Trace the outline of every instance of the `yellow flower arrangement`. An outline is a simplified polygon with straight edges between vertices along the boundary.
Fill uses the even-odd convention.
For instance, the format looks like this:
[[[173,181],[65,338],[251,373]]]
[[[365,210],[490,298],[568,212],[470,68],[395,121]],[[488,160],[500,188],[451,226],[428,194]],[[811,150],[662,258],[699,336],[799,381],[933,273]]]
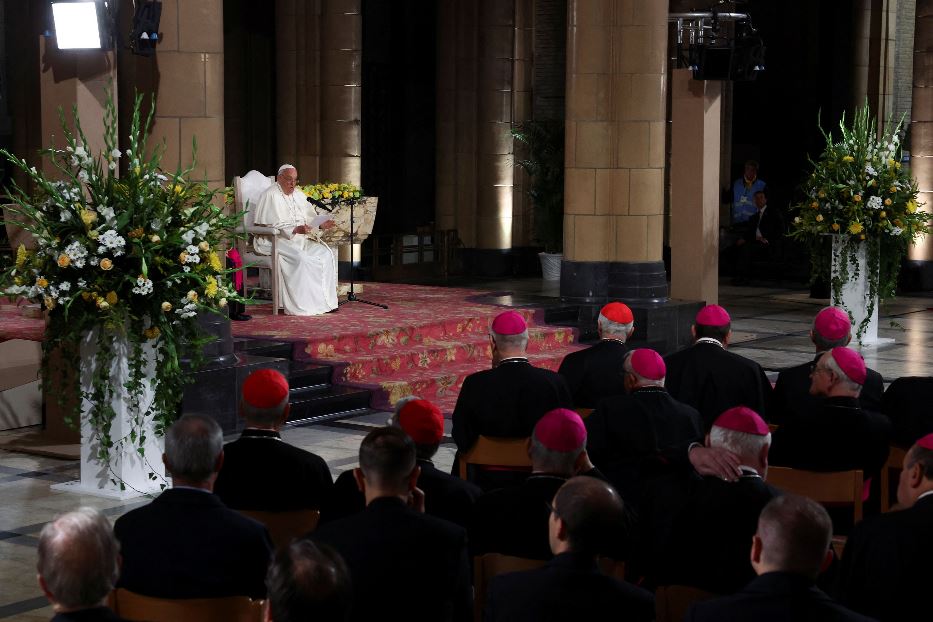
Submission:
[[[210,298],[215,298],[218,292],[218,286],[216,282],[213,277],[208,277],[206,282],[205,289],[205,295]]]
[[[208,257],[208,264],[210,268],[216,272],[220,272],[223,270],[223,266],[217,253],[213,251],[211,251]]]

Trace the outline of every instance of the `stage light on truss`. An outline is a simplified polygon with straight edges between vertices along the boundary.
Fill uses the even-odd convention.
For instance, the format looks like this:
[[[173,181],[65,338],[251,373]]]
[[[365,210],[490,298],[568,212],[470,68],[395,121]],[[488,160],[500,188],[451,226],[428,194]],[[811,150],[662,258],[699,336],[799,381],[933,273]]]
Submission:
[[[60,50],[79,49],[112,49],[112,37],[110,25],[109,4],[106,0],[51,0],[51,7],[57,45]]]

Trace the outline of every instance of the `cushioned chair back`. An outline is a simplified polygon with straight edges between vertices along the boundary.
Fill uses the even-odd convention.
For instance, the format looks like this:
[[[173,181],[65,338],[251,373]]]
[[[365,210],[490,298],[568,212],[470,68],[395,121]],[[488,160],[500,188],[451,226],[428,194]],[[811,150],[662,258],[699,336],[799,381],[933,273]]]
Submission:
[[[459,462],[461,479],[467,479],[467,465],[472,464],[476,465],[531,468],[532,464],[527,451],[528,438],[503,438],[487,437],[481,435],[472,448],[461,456]]]
[[[855,523],[862,519],[863,490],[863,474],[861,470],[830,472],[818,472],[782,467],[768,467],[767,483],[787,492],[808,497],[824,505],[852,505]]]
[[[196,599],[163,599],[140,595],[118,587],[114,592],[111,600],[112,606],[119,617],[133,621],[164,622],[182,622],[186,621],[209,622],[261,622],[264,601],[251,599],[244,596]]]
[[[275,512],[251,511],[240,511],[240,513],[260,522],[266,526],[276,549],[281,549],[288,545],[293,538],[302,536],[314,530],[320,520],[320,512],[316,510],[296,510],[298,511]]]
[[[886,464],[883,467],[880,475],[881,479],[880,484],[880,504],[882,513],[890,511],[891,505],[891,481],[894,474],[902,469],[904,459],[906,454],[906,450],[895,446],[891,446]]]
[[[656,609],[657,615],[656,622],[682,622],[691,604],[714,598],[718,595],[694,587],[682,585],[659,586],[655,592]]]
[[[536,569],[545,565],[546,561],[516,557],[494,553],[489,553],[474,557],[474,616],[477,621],[482,620],[483,613],[485,606],[486,594],[489,581],[497,575],[512,572]]]

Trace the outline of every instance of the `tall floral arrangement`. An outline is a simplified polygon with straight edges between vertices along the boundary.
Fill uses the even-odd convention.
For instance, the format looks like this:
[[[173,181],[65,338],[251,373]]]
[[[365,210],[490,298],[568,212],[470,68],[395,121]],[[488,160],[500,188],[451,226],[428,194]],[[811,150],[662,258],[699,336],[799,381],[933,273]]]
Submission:
[[[145,442],[144,421],[153,421],[155,432],[160,435],[175,417],[184,384],[190,379],[181,357],[193,359],[195,364],[205,338],[197,327],[196,316],[201,310],[216,310],[238,297],[230,283],[221,258],[222,244],[230,238],[238,216],[229,216],[213,204],[215,192],[190,178],[194,166],[165,174],[160,168],[163,146],[147,147],[147,137],[154,113],[141,120],[141,95],[135,99],[127,149],[121,152],[118,144],[115,104],[109,99],[105,108],[104,152],[94,154],[80,124],[76,109],[73,111],[74,131],[70,131],[61,112],[64,146],[42,150],[57,172],[55,181],[8,151],[0,153],[29,179],[25,187],[14,183],[6,190],[14,205],[7,207],[11,220],[30,231],[37,242],[35,251],[19,246],[13,264],[0,272],[0,292],[3,296],[22,296],[42,304],[49,319],[43,344],[43,383],[48,396],[56,379],[51,378],[50,355],[58,350],[66,368],[92,364],[95,373],[91,390],[82,392],[76,382],[69,385],[72,398],[84,398],[87,418],[101,454],[96,457],[106,463],[114,446],[130,442],[141,452]],[[116,335],[129,343],[129,382],[124,387],[133,410],[131,431],[123,438],[111,438],[110,431],[116,413],[111,405],[114,389],[108,375],[115,357],[109,342]],[[83,336],[97,330],[97,348],[93,361],[81,361],[78,345]],[[69,423],[77,423],[83,399],[67,399],[70,396],[60,393],[62,404],[71,404]],[[146,378],[144,347],[155,350],[155,378]],[[154,401],[146,407],[139,403],[146,382],[154,385]],[[121,160],[125,161],[125,173],[118,174]]]
[[[822,130],[827,145],[817,161],[810,160],[813,170],[803,186],[806,199],[794,207],[797,212],[789,234],[811,246],[811,277],[831,283],[834,299],[840,300],[843,284],[850,279],[868,279],[867,318],[857,329],[857,337],[861,337],[873,312],[876,298],[880,302],[895,295],[898,273],[910,243],[930,231],[929,214],[918,210],[918,184],[901,164],[900,124],[888,122],[879,136],[875,121],[866,105],[856,111],[849,126],[844,115],[839,127],[839,140],[834,140],[832,134]],[[837,270],[831,274],[829,257],[822,242],[831,234],[843,236]],[[861,247],[866,251],[868,274],[859,274],[857,255]]]
[[[302,186],[301,189],[307,196],[326,205],[354,202],[359,201],[363,196],[362,188],[353,184],[343,183],[324,182]]]

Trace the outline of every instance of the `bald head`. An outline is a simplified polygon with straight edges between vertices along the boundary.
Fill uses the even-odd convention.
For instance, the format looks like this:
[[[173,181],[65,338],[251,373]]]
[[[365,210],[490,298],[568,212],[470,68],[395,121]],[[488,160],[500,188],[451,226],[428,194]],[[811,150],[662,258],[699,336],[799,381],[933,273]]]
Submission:
[[[605,551],[607,543],[616,541],[620,533],[625,527],[625,514],[623,502],[612,486],[602,480],[587,476],[578,476],[570,479],[559,489],[554,498],[553,505],[554,514],[563,524],[558,538],[566,543],[568,550],[595,555]],[[552,551],[556,548],[552,537]]]
[[[39,536],[37,570],[40,580],[40,584],[57,609],[81,609],[99,606],[113,588],[117,580],[119,572],[119,548],[109,521],[93,508],[84,507],[75,511],[64,514],[44,526]]]
[[[770,570],[797,573],[814,579],[818,575],[828,552],[832,536],[832,522],[826,510],[818,503],[808,498],[796,495],[784,495],[772,499],[761,512],[756,536],[761,542],[760,563]]]

